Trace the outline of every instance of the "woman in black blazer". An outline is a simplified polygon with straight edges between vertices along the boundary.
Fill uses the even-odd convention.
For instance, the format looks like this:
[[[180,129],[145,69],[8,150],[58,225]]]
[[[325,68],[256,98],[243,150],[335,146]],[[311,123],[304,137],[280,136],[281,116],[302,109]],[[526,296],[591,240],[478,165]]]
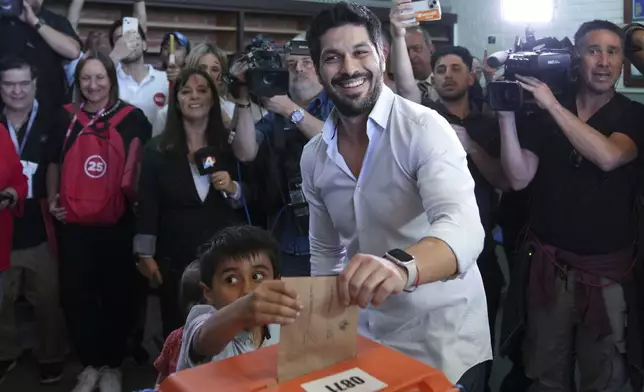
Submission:
[[[181,276],[185,268],[196,258],[198,248],[219,230],[227,226],[244,223],[245,190],[239,181],[238,166],[228,142],[229,135],[223,123],[219,99],[215,85],[208,74],[196,69],[185,69],[174,84],[171,94],[166,126],[162,134],[152,140],[144,152],[139,189],[139,215],[134,247],[139,259],[139,269],[150,281],[159,285],[164,336],[184,325],[183,309],[179,309],[178,296]],[[207,147],[215,154],[215,173],[208,175],[200,175],[194,160],[195,152]]]

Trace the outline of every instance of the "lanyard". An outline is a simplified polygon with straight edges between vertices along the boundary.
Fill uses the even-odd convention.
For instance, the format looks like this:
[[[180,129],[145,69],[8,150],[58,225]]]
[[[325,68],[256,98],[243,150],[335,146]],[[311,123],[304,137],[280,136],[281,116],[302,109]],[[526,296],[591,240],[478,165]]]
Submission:
[[[17,152],[21,156],[28,139],[29,135],[37,114],[39,106],[37,100],[34,100],[33,106],[30,115],[25,131],[25,134],[21,144],[19,143],[17,133],[12,123],[7,118],[7,124],[9,133]]]
[[[88,128],[89,128],[94,125],[95,122],[102,116],[105,111],[105,108],[103,108],[97,113],[96,113],[94,117],[90,119],[90,120],[87,124],[83,125],[83,127],[79,132],[78,136],[79,136]],[[73,117],[71,121],[70,125],[66,133],[66,138],[69,138],[78,119],[78,116],[76,112]],[[84,105],[82,103],[79,110],[83,110]]]

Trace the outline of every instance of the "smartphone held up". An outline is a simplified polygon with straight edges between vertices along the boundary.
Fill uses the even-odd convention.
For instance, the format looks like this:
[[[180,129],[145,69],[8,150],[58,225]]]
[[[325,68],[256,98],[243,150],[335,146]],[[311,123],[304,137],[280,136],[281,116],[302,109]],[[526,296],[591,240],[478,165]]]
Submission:
[[[409,17],[402,22],[409,25],[411,25],[422,22],[428,22],[441,20],[442,16],[442,8],[439,0],[420,0],[408,3],[411,5],[411,9],[404,11],[403,15]]]

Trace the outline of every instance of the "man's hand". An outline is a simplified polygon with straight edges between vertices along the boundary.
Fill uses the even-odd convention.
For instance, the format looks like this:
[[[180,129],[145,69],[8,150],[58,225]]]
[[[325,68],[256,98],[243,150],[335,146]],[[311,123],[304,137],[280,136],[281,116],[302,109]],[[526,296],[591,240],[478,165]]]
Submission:
[[[110,56],[115,63],[120,63],[124,59],[131,55],[141,44],[142,46],[141,38],[137,32],[132,31],[128,31],[116,42]]]
[[[254,291],[242,298],[241,315],[244,321],[245,327],[260,326],[268,324],[279,324],[284,325],[293,323],[303,307],[297,300],[297,294],[294,290],[287,288],[285,282],[278,280],[265,280]]]
[[[172,63],[167,66],[166,72],[168,81],[173,82],[177,79],[181,71],[181,68],[177,65],[173,63]]]
[[[408,277],[406,270],[383,258],[365,254],[356,254],[350,261],[344,271],[340,274],[338,284],[340,302],[347,306],[355,304],[363,308],[367,307],[370,303],[377,306],[393,294],[397,294],[403,291],[406,285]]]
[[[411,4],[411,0],[396,0],[390,12],[389,19],[390,17],[390,31],[393,37],[396,38],[405,37],[407,28],[417,26],[418,22],[414,20],[411,24],[409,21],[413,16],[413,7]]]
[[[284,95],[279,96],[275,96],[268,98],[261,98],[261,102],[263,107],[269,111],[287,118],[296,110],[299,108],[288,96]]]
[[[23,10],[19,18],[21,21],[31,26],[33,26],[37,24],[39,20],[32,8],[26,1],[23,1]]]
[[[558,102],[548,85],[533,77],[527,77],[516,74],[516,78],[523,89],[530,92],[535,96],[535,100],[540,108],[547,110],[551,109],[558,104]]]
[[[473,153],[475,149],[474,147],[475,145],[464,127],[457,125],[451,125],[459,139],[464,149],[468,154]]]
[[[248,65],[245,61],[241,61],[238,60],[231,66],[230,70],[230,74],[234,76],[237,80],[243,83],[246,83],[245,74],[248,69]]]

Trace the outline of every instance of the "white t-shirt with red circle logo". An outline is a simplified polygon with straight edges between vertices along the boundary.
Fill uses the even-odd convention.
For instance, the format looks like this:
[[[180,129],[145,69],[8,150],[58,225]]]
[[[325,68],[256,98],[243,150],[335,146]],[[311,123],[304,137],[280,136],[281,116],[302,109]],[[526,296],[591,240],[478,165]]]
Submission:
[[[120,63],[117,68],[117,73],[119,85],[119,98],[124,101],[142,110],[152,125],[154,124],[158,113],[166,104],[168,100],[169,88],[169,83],[165,72],[154,69],[151,65],[147,65],[149,72],[145,79],[139,84],[129,75],[125,73]]]

